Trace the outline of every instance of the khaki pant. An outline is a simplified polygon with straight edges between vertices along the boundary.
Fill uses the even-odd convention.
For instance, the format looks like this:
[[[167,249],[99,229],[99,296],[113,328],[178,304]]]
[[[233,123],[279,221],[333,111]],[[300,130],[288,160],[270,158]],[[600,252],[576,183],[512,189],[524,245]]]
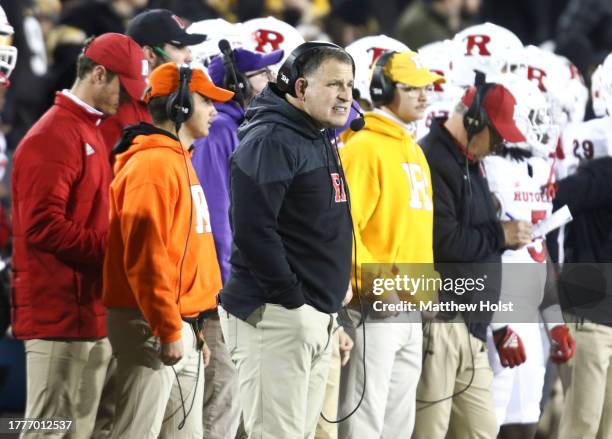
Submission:
[[[335,316],[319,312],[308,304],[292,310],[274,304],[267,304],[253,311],[247,323],[219,308],[221,324],[226,344],[238,369],[241,405],[243,412],[244,427],[249,438],[254,439],[282,438],[287,439],[309,439],[314,436],[316,424],[322,407],[331,356],[331,337]]]
[[[240,421],[240,407],[238,397],[238,377],[236,369],[232,361],[224,341],[218,315],[206,320],[204,331],[206,342],[211,352],[211,357],[209,365],[205,370],[205,379],[203,419],[204,425],[204,439],[226,439],[235,437]]]
[[[167,438],[199,438],[203,437],[202,414],[204,379],[204,368],[201,352],[196,349],[196,337],[190,325],[183,323],[182,333],[183,349],[183,357],[175,366],[164,366],[159,357],[160,347],[159,337],[153,337],[149,326],[138,309],[107,309],[108,335],[117,361],[116,382],[116,418],[111,437],[128,439]]]
[[[560,423],[559,439],[579,439],[600,438],[604,439],[612,437],[612,328],[604,325],[588,322],[583,323],[568,323],[570,330],[576,342],[576,349],[574,357],[567,363],[570,379],[569,386],[566,392],[564,405]]]
[[[360,407],[351,417],[339,425],[339,437],[343,439],[363,438],[374,439],[390,439],[409,438],[414,426],[416,402],[416,390],[421,370],[422,354],[422,323],[409,323],[397,322],[401,318],[405,319],[407,315],[391,317],[379,322],[365,322],[366,344],[364,347],[364,328],[360,326],[347,332],[356,341],[348,365],[342,370],[340,416],[345,416],[356,407],[362,395],[364,379],[363,354],[365,348],[366,376],[366,390]],[[415,313],[412,317],[415,321],[420,321],[420,315]]]
[[[339,333],[336,327],[332,336],[332,347],[329,371],[322,410],[322,414],[329,420],[334,421],[338,419],[338,408],[340,387],[341,359],[339,347]],[[338,424],[328,422],[320,416],[316,428],[315,435],[315,439],[338,439]]]
[[[443,439],[447,437],[451,439],[476,438],[491,439],[496,437],[497,431],[495,408],[491,392],[493,373],[489,365],[486,344],[469,333],[464,322],[456,323],[435,321],[425,326],[423,337],[423,350],[425,357],[421,378],[417,391],[417,400],[430,401],[445,400],[435,403],[417,403],[416,423],[413,438],[418,439]]]
[[[116,358],[112,356],[107,368],[103,389],[98,408],[94,429],[91,435],[92,439],[105,439],[111,437],[112,430],[115,417],[115,402],[116,380]],[[113,351],[108,342],[109,351]]]
[[[25,341],[27,376],[27,398],[25,418],[49,419],[54,418],[71,419],[75,424],[75,428],[68,434],[59,433],[45,434],[34,432],[28,432],[21,435],[22,438],[55,437],[88,438],[92,435],[109,362],[111,358],[111,349],[108,339],[104,338],[96,341],[56,341],[36,339]]]

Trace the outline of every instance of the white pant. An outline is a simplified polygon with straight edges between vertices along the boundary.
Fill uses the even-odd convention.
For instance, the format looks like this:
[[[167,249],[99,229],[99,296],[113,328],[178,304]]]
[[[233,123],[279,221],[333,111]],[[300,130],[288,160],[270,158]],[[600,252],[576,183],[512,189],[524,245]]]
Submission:
[[[364,438],[371,439],[389,439],[410,438],[415,422],[416,391],[421,371],[422,357],[422,323],[395,323],[396,318],[390,317],[381,322],[365,322],[366,343],[364,344],[363,326],[347,331],[355,342],[348,365],[342,369],[340,406],[339,417],[345,416],[355,408],[362,395],[364,378],[363,357],[364,348],[366,355],[366,391],[360,407],[350,418],[339,424],[339,438],[344,439]]]
[[[331,337],[336,315],[325,314],[306,304],[296,309],[287,309],[277,304],[266,304],[254,311],[248,323],[219,308],[220,322],[227,347],[238,370],[239,390],[245,430],[249,438],[256,439],[278,438],[287,439],[308,439],[314,437],[315,429],[323,403],[331,355]]]
[[[513,323],[509,325],[521,338],[526,352],[526,362],[517,367],[511,368],[506,368],[501,365],[496,347],[493,341],[491,330],[487,335],[487,341],[489,361],[494,374],[492,388],[498,426],[509,424],[530,424],[539,422],[540,412],[540,403],[542,396],[547,357],[544,355],[540,323]]]

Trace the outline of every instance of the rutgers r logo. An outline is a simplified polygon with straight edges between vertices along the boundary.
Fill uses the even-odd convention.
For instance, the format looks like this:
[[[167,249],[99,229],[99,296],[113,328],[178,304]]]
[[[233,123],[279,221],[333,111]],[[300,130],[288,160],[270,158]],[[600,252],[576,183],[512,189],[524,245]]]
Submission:
[[[444,89],[442,85],[442,83],[441,81],[433,84],[435,93],[436,92],[444,92]],[[445,76],[443,71],[434,69],[431,69],[429,70],[441,76]]]
[[[335,193],[335,202],[338,203],[347,201],[346,194],[343,182],[338,173],[332,173],[330,174]]]
[[[490,56],[491,54],[487,47],[491,39],[488,35],[468,35],[467,38],[466,52],[465,55],[468,56],[480,55],[481,56]],[[477,49],[477,53],[473,53],[475,48]]]
[[[402,166],[407,176],[408,183],[410,188],[410,198],[409,207],[415,209],[423,209],[427,211],[433,211],[433,206],[432,201],[427,189],[429,185],[429,181],[426,173],[420,165],[415,163],[402,163]]]
[[[201,186],[199,185],[191,185],[191,193],[193,201],[193,205],[195,210],[196,228],[196,234],[210,233],[212,232],[209,211],[205,195]]]
[[[388,50],[383,48],[377,47],[372,47],[366,50],[366,52],[371,53],[371,57],[370,68],[372,67],[377,60],[383,53],[387,51]]]
[[[253,33],[257,44],[256,51],[261,52],[275,51],[279,49],[284,40],[284,36],[280,33],[272,30],[260,29]],[[267,45],[271,45],[271,49],[266,50]]]
[[[528,79],[532,81],[536,82],[541,92],[548,92],[544,84],[544,79],[547,75],[545,71],[541,69],[534,67],[528,66],[527,73]]]

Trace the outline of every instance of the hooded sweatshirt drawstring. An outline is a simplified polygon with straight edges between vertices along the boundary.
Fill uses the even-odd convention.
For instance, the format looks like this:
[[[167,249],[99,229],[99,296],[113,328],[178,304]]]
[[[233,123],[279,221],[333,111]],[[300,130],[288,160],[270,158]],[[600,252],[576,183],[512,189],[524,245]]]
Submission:
[[[330,186],[329,184],[330,192],[329,203],[328,207],[331,208],[333,204],[334,196],[334,191],[333,184],[331,180],[332,170],[330,164],[328,146],[327,142],[324,141],[325,157],[326,162],[327,172],[330,177]],[[331,148],[331,140],[330,135],[328,130],[324,130],[325,134],[324,138],[327,137],[327,141],[329,141],[329,148]]]

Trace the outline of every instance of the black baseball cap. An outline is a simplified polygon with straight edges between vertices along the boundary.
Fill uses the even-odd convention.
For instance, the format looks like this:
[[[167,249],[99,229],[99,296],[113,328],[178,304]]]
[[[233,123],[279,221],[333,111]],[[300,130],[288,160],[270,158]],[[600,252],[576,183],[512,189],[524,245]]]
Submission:
[[[186,27],[180,18],[167,9],[152,9],[143,12],[137,15],[129,22],[126,34],[134,40],[141,46],[161,46],[166,43],[178,46],[188,46],[198,44],[206,40],[207,36],[202,34],[191,34],[186,32]]]

